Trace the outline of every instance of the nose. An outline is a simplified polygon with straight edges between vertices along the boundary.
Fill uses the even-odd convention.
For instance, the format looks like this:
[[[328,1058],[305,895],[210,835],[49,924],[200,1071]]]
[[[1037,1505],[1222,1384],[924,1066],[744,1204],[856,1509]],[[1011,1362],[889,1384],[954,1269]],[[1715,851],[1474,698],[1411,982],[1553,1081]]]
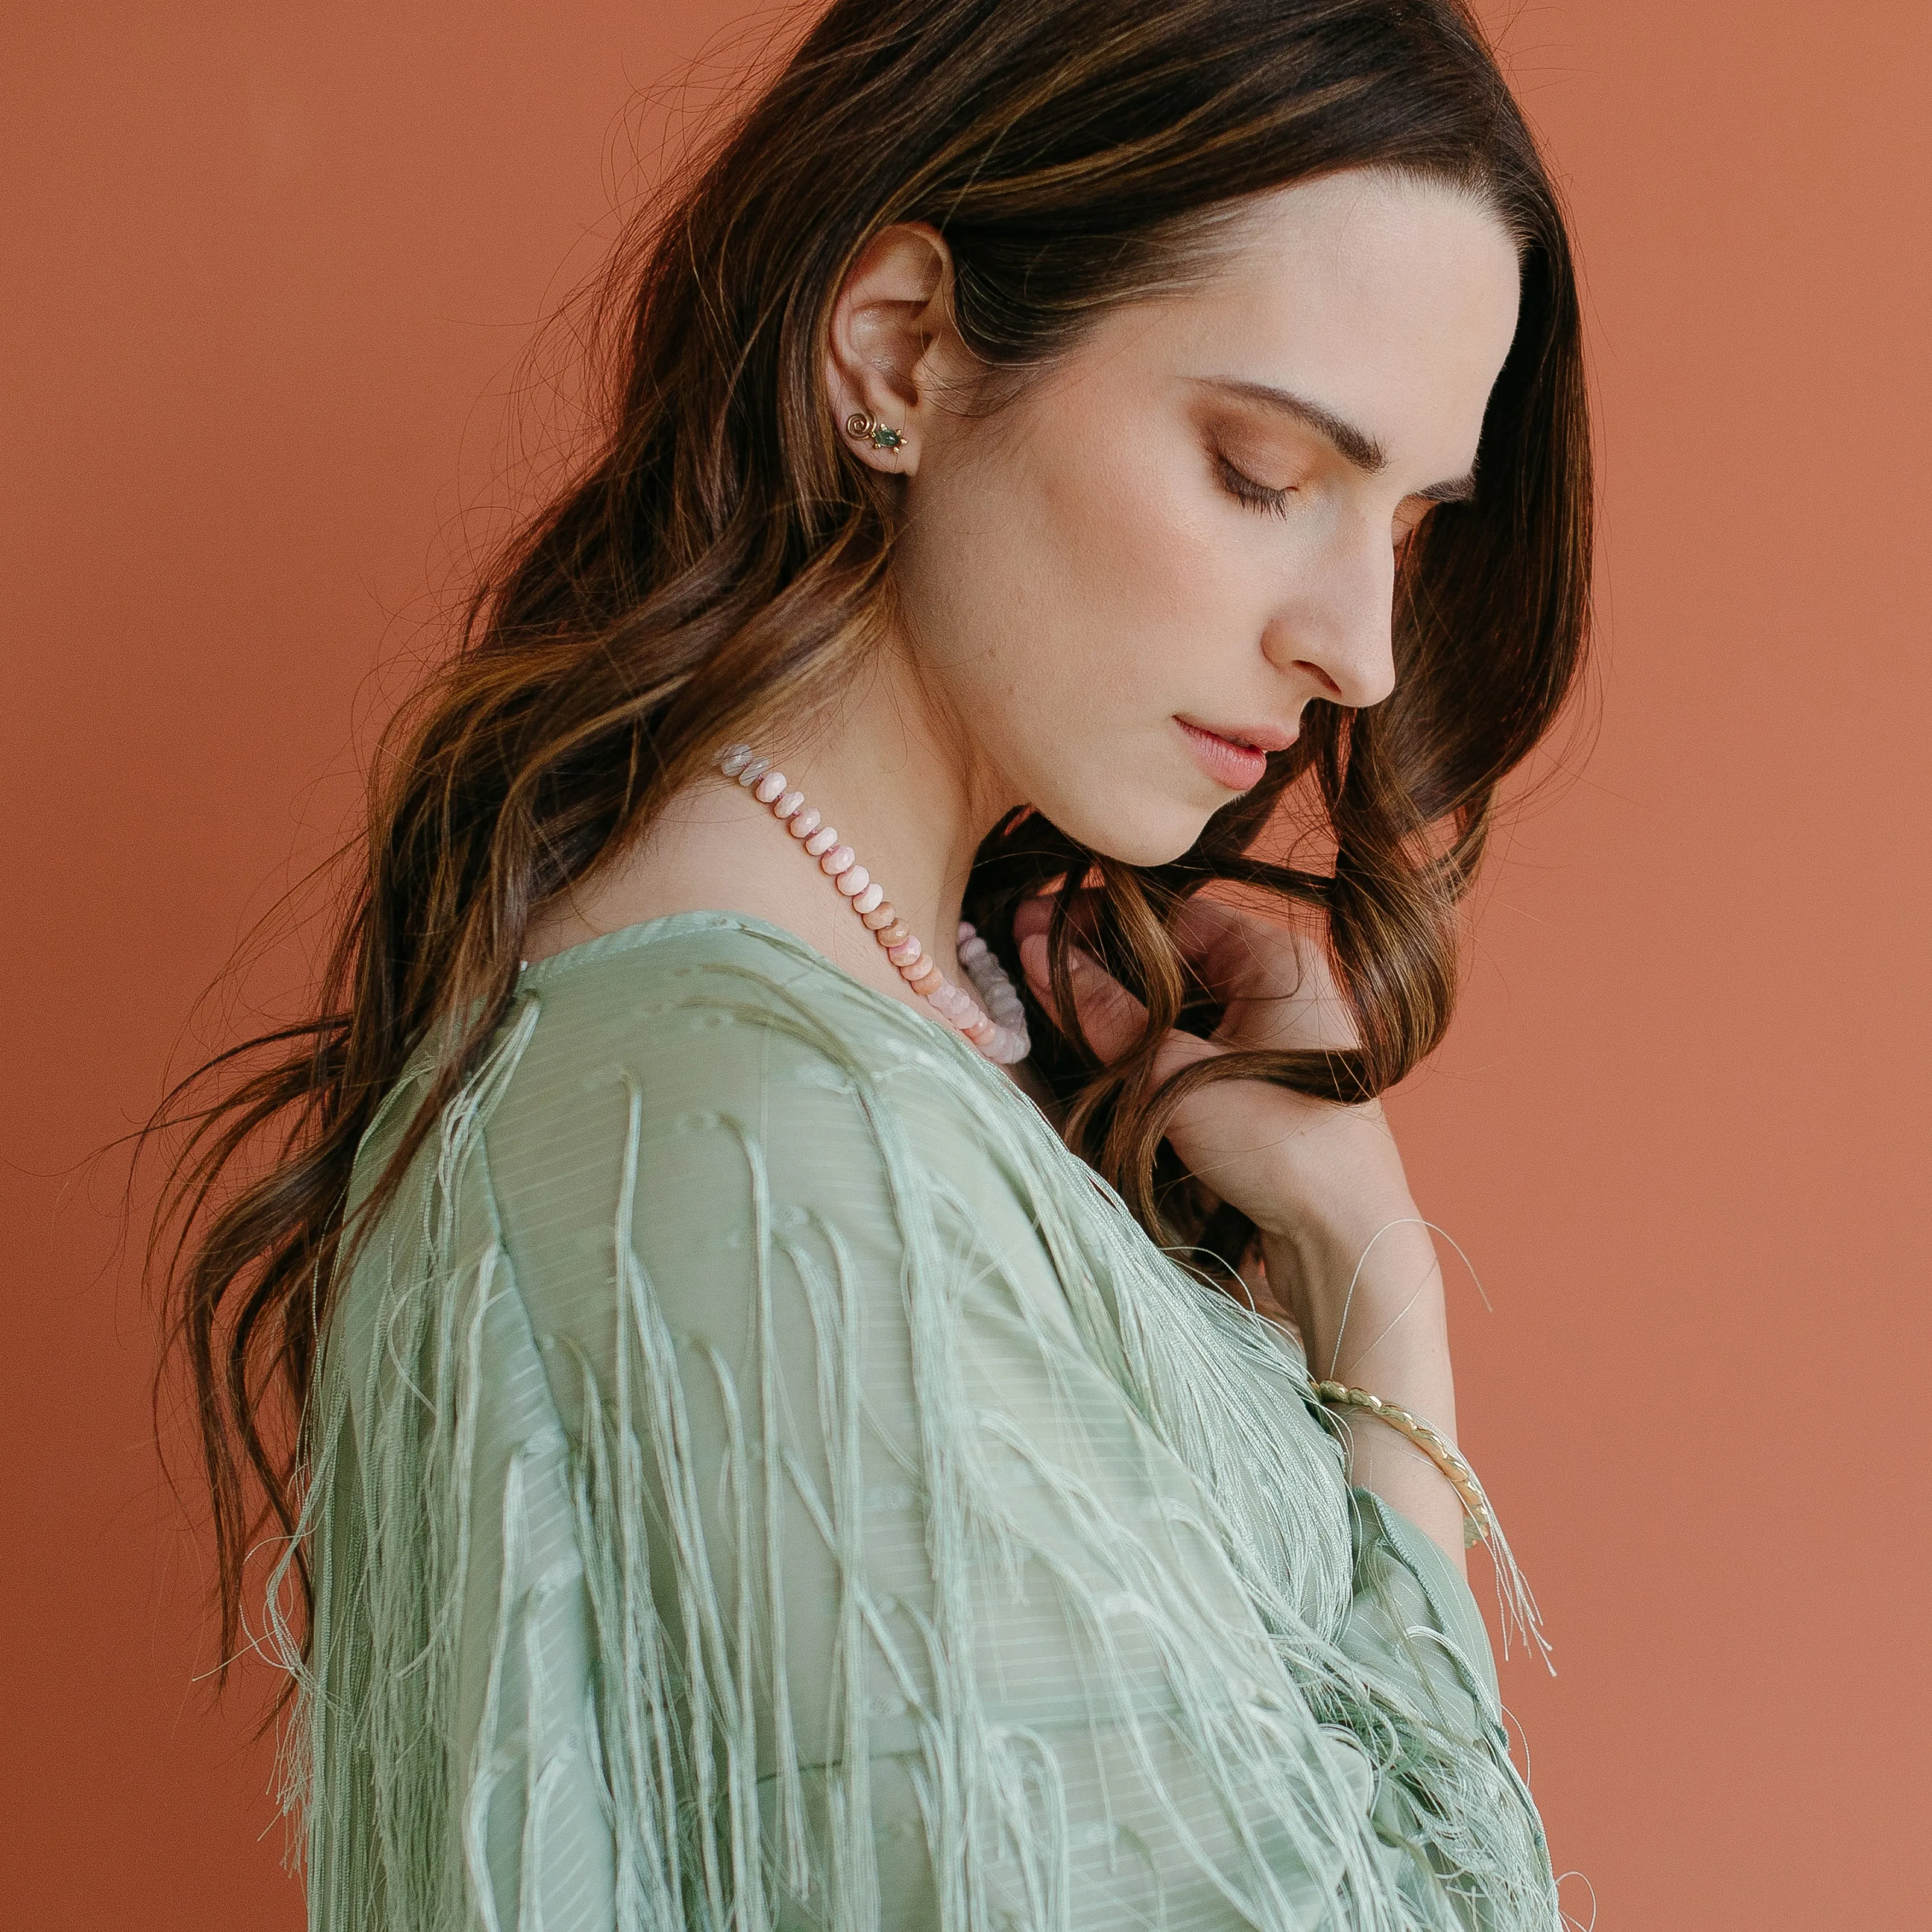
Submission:
[[[1373,705],[1394,689],[1393,609],[1396,554],[1386,526],[1378,539],[1366,520],[1334,532],[1334,542],[1324,546],[1271,616],[1262,640],[1264,652],[1276,668],[1300,672],[1315,688],[1308,694],[1353,708]]]

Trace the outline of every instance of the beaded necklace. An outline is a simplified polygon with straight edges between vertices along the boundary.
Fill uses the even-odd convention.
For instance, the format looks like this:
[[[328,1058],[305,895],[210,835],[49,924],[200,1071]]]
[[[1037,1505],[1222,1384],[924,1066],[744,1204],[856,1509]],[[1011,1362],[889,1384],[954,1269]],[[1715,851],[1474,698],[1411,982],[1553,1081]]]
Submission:
[[[714,760],[719,772],[751,792],[817,861],[909,986],[982,1054],[995,1064],[1010,1064],[1026,1058],[1030,1047],[1022,1001],[995,956],[969,922],[962,921],[958,929],[958,957],[985,1005],[944,976],[848,846],[772,764],[742,743],[729,746]]]

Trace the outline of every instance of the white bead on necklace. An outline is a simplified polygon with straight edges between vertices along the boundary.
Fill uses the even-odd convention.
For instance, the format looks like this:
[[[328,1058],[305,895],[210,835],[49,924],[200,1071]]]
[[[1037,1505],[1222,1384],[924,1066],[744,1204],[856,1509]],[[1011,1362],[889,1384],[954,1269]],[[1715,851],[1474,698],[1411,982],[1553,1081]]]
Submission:
[[[911,988],[989,1060],[1007,1065],[1024,1059],[1031,1050],[1022,1001],[998,959],[970,922],[962,921],[958,929],[958,958],[985,1003],[984,1007],[945,976],[897,914],[850,846],[839,842],[837,832],[771,764],[745,744],[734,744],[716,756],[716,768],[766,806],[830,879]]]

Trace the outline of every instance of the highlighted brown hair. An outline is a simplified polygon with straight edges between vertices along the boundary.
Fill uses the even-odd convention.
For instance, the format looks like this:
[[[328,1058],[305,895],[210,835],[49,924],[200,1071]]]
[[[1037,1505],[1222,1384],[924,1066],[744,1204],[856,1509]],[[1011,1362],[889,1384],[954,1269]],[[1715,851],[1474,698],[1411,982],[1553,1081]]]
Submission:
[[[247,1544],[263,1521],[291,1532],[300,1498],[297,1430],[345,1250],[346,1195],[359,1137],[413,1049],[435,1042],[430,1091],[364,1210],[375,1214],[504,1017],[532,913],[611,860],[723,743],[806,706],[864,661],[890,594],[898,488],[844,448],[823,383],[827,319],[845,272],[870,236],[894,220],[931,222],[952,250],[957,325],[998,406],[1104,312],[1200,274],[1241,198],[1344,168],[1382,167],[1452,184],[1486,201],[1519,242],[1521,316],[1484,423],[1474,500],[1434,510],[1406,550],[1396,587],[1396,690],[1367,712],[1311,705],[1301,740],[1172,866],[1138,869],[1082,848],[1036,814],[996,827],[980,851],[965,910],[1009,958],[1016,898],[1055,882],[1094,885],[1094,944],[1149,1005],[1148,1039],[1111,1066],[1051,1025],[1036,1024],[1037,1064],[1068,1104],[1068,1133],[1154,1234],[1223,1277],[1250,1232],[1175,1168],[1161,1129],[1186,1083],[1255,1075],[1341,1100],[1378,1094],[1438,1043],[1455,994],[1458,906],[1482,852],[1497,785],[1547,731],[1574,683],[1587,633],[1592,494],[1577,295],[1559,203],[1480,32],[1460,0],[838,0],[754,103],[643,216],[611,271],[624,346],[602,441],[566,490],[508,546],[477,593],[452,658],[397,718],[379,759],[356,891],[310,1018],[224,1054],[174,1092],[158,1119],[185,1127],[157,1242],[170,1286],[170,1339],[191,1374],[217,1532],[224,1657],[238,1630]],[[1275,896],[1322,921],[1361,1031],[1358,1051],[1221,1059],[1154,1089],[1153,1046],[1169,1024],[1212,1025],[1168,934],[1177,905],[1218,880]],[[1313,802],[1332,860],[1304,868],[1258,856],[1257,844],[1291,796]]]

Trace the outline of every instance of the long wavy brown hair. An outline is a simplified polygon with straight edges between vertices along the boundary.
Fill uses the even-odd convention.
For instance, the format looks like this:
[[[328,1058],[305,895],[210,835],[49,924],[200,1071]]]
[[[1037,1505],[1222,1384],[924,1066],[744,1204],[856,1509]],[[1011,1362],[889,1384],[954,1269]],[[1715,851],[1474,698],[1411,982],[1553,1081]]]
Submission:
[[[1172,865],[1138,868],[1081,846],[1037,814],[1015,814],[983,844],[965,910],[1012,964],[1012,912],[1021,894],[1057,886],[1056,995],[1076,898],[1103,958],[1148,1004],[1146,1037],[1106,1065],[1073,1026],[1035,1024],[1036,1063],[1064,1104],[1064,1132],[1157,1240],[1223,1276],[1252,1231],[1180,1172],[1162,1136],[1174,1103],[1198,1082],[1258,1076],[1344,1101],[1379,1094],[1442,1039],[1456,990],[1459,904],[1483,851],[1498,784],[1548,730],[1575,682],[1587,633],[1592,490],[1577,293],[1559,202],[1480,30],[1461,0],[837,0],[772,79],[639,215],[606,284],[622,344],[592,453],[484,573],[448,661],[392,724],[378,757],[351,902],[310,1016],[223,1053],[171,1092],[155,1118],[172,1155],[152,1257],[165,1284],[169,1348],[191,1382],[217,1537],[223,1658],[235,1648],[249,1541],[263,1527],[292,1533],[301,1497],[300,1424],[348,1243],[381,1209],[505,1016],[532,914],[613,860],[724,743],[835,691],[874,646],[891,584],[900,484],[856,462],[837,434],[823,377],[830,311],[867,239],[890,222],[930,222],[952,250],[958,332],[986,369],[986,407],[1009,400],[1104,312],[1207,273],[1220,216],[1244,197],[1341,169],[1376,167],[1449,183],[1486,200],[1519,242],[1521,319],[1486,414],[1474,500],[1437,508],[1408,546],[1397,577],[1394,694],[1366,712],[1312,704],[1300,741]],[[1322,922],[1361,1037],[1355,1051],[1221,1058],[1157,1086],[1151,1059],[1170,1026],[1211,1029],[1216,1013],[1170,937],[1178,906],[1214,884],[1247,888]],[[428,1041],[436,1054],[430,1089],[393,1159],[346,1212],[359,1138],[406,1058]],[[1323,863],[1288,864],[1271,834],[1296,811],[1322,831]]]

